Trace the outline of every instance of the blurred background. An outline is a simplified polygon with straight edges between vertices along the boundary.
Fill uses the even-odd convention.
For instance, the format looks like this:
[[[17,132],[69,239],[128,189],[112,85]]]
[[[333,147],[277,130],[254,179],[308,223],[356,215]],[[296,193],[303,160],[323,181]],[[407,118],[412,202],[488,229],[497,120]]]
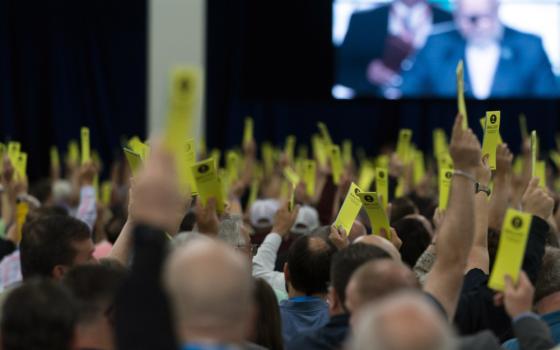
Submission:
[[[391,25],[368,21],[364,32],[356,25],[357,41],[352,50],[341,53],[353,19],[382,8],[392,14],[392,1],[306,0],[273,2],[258,0],[48,0],[0,0],[0,139],[20,141],[29,154],[28,172],[31,180],[48,174],[49,148],[55,144],[63,153],[71,139],[79,139],[80,126],[90,126],[92,145],[107,163],[122,154],[121,141],[134,135],[144,138],[163,129],[168,108],[170,70],[177,64],[194,64],[203,70],[203,91],[192,133],[199,139],[204,136],[209,148],[227,148],[241,143],[244,117],[254,116],[256,142],[269,141],[282,146],[288,134],[295,134],[299,143],[308,143],[318,121],[325,121],[336,143],[347,137],[370,153],[395,140],[399,128],[412,128],[414,143],[425,150],[431,150],[433,129],[440,126],[449,131],[458,107],[454,94],[440,94],[435,90],[403,95],[407,71],[427,75],[428,64],[419,64],[425,46],[416,44],[413,50],[383,36],[391,33]],[[469,79],[477,79],[477,67],[467,63],[466,82],[467,108],[471,127],[481,135],[478,120],[488,110],[502,110],[501,135],[514,151],[519,151],[520,135],[518,115],[525,113],[529,129],[538,130],[543,151],[553,147],[560,120],[560,106],[554,89],[547,88],[545,96],[525,89],[525,82],[506,84],[520,87],[507,93],[491,92],[481,99],[470,93]],[[506,26],[523,33],[533,43],[540,43],[555,84],[560,70],[560,5],[559,1],[503,0],[497,18]],[[364,93],[343,84],[343,72],[358,66],[356,60],[363,59],[369,65],[375,58],[359,56],[362,49],[372,49],[374,40],[380,43],[380,60],[391,74],[379,87],[371,82],[377,80],[367,67],[357,71],[368,85]],[[443,35],[456,31],[453,14],[455,3],[437,0],[429,5],[441,12],[443,25],[429,27]],[[502,47],[500,59],[509,60],[518,68],[516,45]],[[454,87],[454,75],[437,77]],[[488,18],[469,15],[464,20],[473,23]],[[430,16],[421,18],[435,19],[435,9]]]

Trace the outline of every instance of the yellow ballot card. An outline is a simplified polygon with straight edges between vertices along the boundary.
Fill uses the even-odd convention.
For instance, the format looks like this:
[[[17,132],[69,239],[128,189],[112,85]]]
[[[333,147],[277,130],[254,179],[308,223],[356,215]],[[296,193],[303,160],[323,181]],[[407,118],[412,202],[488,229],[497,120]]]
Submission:
[[[51,168],[60,168],[60,157],[58,149],[56,146],[51,146],[50,151],[50,160]]]
[[[318,124],[317,125],[320,132],[322,138],[328,147],[329,146],[333,144],[333,142],[327,127],[323,122],[318,122]]]
[[[241,161],[239,154],[232,150],[231,150],[226,153],[226,183],[228,187],[230,186],[239,179],[239,169]]]
[[[348,235],[352,226],[354,221],[359,213],[362,206],[362,203],[358,195],[361,191],[359,187],[355,183],[351,183],[350,187],[343,203],[333,225],[338,228],[343,228],[346,232],[347,236]]]
[[[411,147],[412,130],[408,129],[400,129],[399,133],[396,150],[397,155],[402,162],[406,164],[409,160],[409,155]]]
[[[376,187],[376,191],[382,201],[383,207],[387,207],[389,199],[388,197],[389,193],[389,176],[387,168],[382,168],[378,167],[375,171],[376,171],[375,176]]]
[[[529,136],[527,125],[527,122],[525,114],[524,115],[523,113],[519,115],[519,123],[522,140],[526,140]]]
[[[299,144],[297,148],[297,158],[302,159],[307,159],[309,155],[308,149],[307,145],[303,144]]]
[[[449,153],[448,148],[447,137],[444,130],[440,128],[433,130],[433,154],[436,159],[441,155],[439,154],[448,153]]]
[[[272,173],[274,169],[274,154],[272,145],[267,142],[262,144],[261,151],[261,156],[263,163],[265,173],[268,174]]]
[[[480,124],[483,132],[483,134],[485,130],[486,118],[487,117],[482,117],[480,120]],[[502,144],[503,142],[503,140],[500,133],[498,131],[498,145]]]
[[[313,153],[315,158],[320,166],[326,166],[327,162],[327,153],[325,143],[322,138],[318,135],[313,135],[312,138],[312,143]]]
[[[509,275],[516,284],[525,254],[526,245],[532,220],[532,215],[509,208],[504,219],[495,261],[490,277],[488,285],[491,288],[498,291],[503,291],[505,287],[504,276]]]
[[[439,201],[438,208],[442,210],[447,209],[453,174],[453,168],[443,168],[439,170]]]
[[[137,153],[128,148],[124,147],[123,150],[133,176],[135,176],[138,172],[142,164],[142,160],[140,155]]]
[[[290,192],[288,205],[288,209],[290,212],[294,209],[295,205],[295,194],[296,186],[292,183],[290,187]]]
[[[459,113],[463,116],[462,123],[462,128],[467,130],[468,126],[468,118],[465,100],[464,95],[464,65],[463,60],[460,60],[457,65],[456,70],[457,95],[457,99],[458,109]]]
[[[196,155],[195,142],[194,138],[190,138],[186,140],[185,139],[180,158],[178,158],[178,162],[177,166],[182,168],[177,173],[186,176],[179,179],[180,184],[180,188],[190,188],[191,194],[196,194],[197,192],[196,183],[193,174],[191,170],[191,166],[196,162]]]
[[[294,161],[294,157],[296,142],[296,137],[293,135],[289,135],[286,139],[285,143],[284,152],[285,153],[287,157],[289,162],[293,162]]]
[[[386,213],[384,208],[376,192],[362,192],[357,194],[358,195],[367,214],[374,234],[380,235],[381,229],[384,229],[387,235],[387,239],[391,240],[391,232],[390,227],[389,220]]]
[[[424,154],[422,151],[415,149],[413,155],[413,181],[415,185],[417,185],[424,179],[426,172],[425,162],[424,158]]]
[[[544,161],[537,161],[536,164],[535,176],[539,178],[539,186],[543,188],[546,188],[546,162]]]
[[[347,139],[343,141],[342,146],[342,159],[344,164],[350,164],[352,161],[352,141]]]
[[[81,163],[82,165],[87,163],[90,162],[91,158],[90,153],[90,133],[89,128],[85,127],[81,127]]]
[[[306,193],[311,197],[315,196],[316,176],[317,166],[315,160],[303,160],[303,180],[305,184],[306,188]]]
[[[496,151],[498,144],[499,131],[500,123],[500,111],[490,111],[486,113],[483,143],[482,146],[482,154],[484,155],[489,154],[488,164],[491,170],[496,170]]]
[[[218,149],[214,149],[211,151],[210,158],[214,158],[216,165],[216,167],[219,168],[221,159],[221,151]]]
[[[251,142],[253,140],[254,126],[253,118],[249,117],[248,117],[246,118],[245,119],[244,126],[243,141],[243,145],[245,146]]]
[[[77,164],[80,160],[80,153],[78,144],[76,140],[71,140],[68,145],[68,149],[67,160],[72,164]]]
[[[17,238],[17,242],[20,242],[22,237],[22,229],[26,221],[26,218],[29,211],[29,203],[23,201],[16,204],[16,222]]]
[[[15,167],[17,163],[19,154],[20,153],[21,145],[19,142],[12,141],[8,143],[8,157],[13,167],[14,166]]]
[[[358,186],[362,189],[366,190],[367,191],[370,189],[373,182],[375,178],[375,169],[371,163],[372,162],[366,161],[365,161],[361,167],[359,174],[358,181]]]
[[[330,154],[332,173],[333,178],[333,182],[338,185],[343,172],[343,167],[340,149],[341,148],[337,145],[332,145],[330,148]]]
[[[213,158],[210,158],[203,161],[195,163],[191,168],[194,176],[199,197],[203,204],[205,205],[210,197],[216,198],[217,210],[221,214],[224,210],[224,200],[223,185],[218,176],[218,169]]]
[[[536,175],[537,152],[537,147],[538,149],[537,142],[537,134],[535,130],[534,129],[531,133],[531,140],[530,144],[531,152],[531,177],[535,177]]]
[[[297,185],[300,181],[300,176],[290,167],[286,167],[285,169],[284,167],[283,173],[285,177],[292,185],[297,186]]]
[[[549,155],[551,159],[554,163],[558,170],[559,168],[560,170],[560,153],[557,151],[554,150],[550,151]]]
[[[101,200],[102,204],[108,207],[111,203],[112,191],[112,183],[109,181],[103,181],[101,185]]]
[[[18,153],[18,158],[16,163],[14,166],[17,173],[20,179],[24,179],[26,177],[27,169],[27,153],[23,152]]]
[[[143,161],[147,159],[149,146],[142,142],[138,136],[134,136],[129,140],[128,144],[129,148],[140,155]]]

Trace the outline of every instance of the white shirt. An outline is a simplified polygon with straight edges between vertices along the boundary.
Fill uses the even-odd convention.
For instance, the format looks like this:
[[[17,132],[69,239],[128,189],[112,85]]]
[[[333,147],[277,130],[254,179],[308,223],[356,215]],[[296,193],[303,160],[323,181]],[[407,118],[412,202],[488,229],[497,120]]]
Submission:
[[[477,44],[467,43],[466,50],[466,61],[470,82],[470,87],[474,96],[478,99],[485,99],[490,96],[495,74],[500,58],[501,52],[501,48],[498,41],[492,41],[483,45]]]
[[[278,250],[282,242],[282,237],[276,233],[269,233],[265,238],[258,250],[257,253],[253,258],[252,276],[256,278],[261,278],[271,285],[272,288],[286,293],[285,277],[283,273],[274,270]]]
[[[420,2],[410,7],[404,4],[399,1],[395,1],[392,5],[389,13],[388,24],[388,32],[392,35],[398,36],[402,39],[410,42],[415,49],[423,47],[432,29],[432,11],[428,4],[424,2]]]

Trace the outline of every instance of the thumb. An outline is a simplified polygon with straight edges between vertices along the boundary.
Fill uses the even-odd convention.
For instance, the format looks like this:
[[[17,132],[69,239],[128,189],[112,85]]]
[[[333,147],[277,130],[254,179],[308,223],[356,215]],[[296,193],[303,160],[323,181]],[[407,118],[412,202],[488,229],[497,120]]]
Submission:
[[[504,278],[505,287],[505,291],[508,292],[515,290],[515,287],[512,279],[511,276],[507,275],[505,275]]]
[[[532,177],[528,185],[526,193],[527,192],[531,192],[536,188],[538,187],[539,182],[539,178],[537,177]]]

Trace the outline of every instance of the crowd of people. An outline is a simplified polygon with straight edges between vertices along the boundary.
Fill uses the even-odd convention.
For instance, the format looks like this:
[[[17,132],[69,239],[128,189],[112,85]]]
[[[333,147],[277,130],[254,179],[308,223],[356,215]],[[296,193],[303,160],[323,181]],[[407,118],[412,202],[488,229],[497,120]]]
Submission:
[[[311,190],[303,178],[291,188],[284,168],[294,168],[298,158],[278,150],[271,166],[263,166],[254,139],[243,143],[235,176],[228,185],[223,212],[216,198],[202,198],[182,189],[175,158],[160,138],[149,140],[150,152],[134,175],[125,160],[115,160],[111,166],[111,190],[108,197],[100,201],[96,184],[102,166],[98,160],[81,163],[67,160],[64,171],[54,162],[48,179],[29,183],[6,154],[1,165],[0,288],[0,341],[2,350],[225,349],[337,349],[360,350],[551,349],[560,343],[560,265],[558,197],[550,180],[544,187],[533,175],[529,139],[523,140],[518,169],[514,169],[514,156],[505,142],[496,147],[496,170],[491,170],[478,138],[470,128],[463,128],[463,116],[457,115],[447,150],[453,167],[447,208],[438,207],[437,162],[427,156],[421,179],[413,177],[414,160],[402,160],[397,151],[388,147],[380,158],[388,161],[389,187],[386,210],[391,230],[374,230],[363,208],[358,214],[348,232],[334,223],[353,181],[357,183],[365,162],[375,162],[370,158],[345,157],[341,174],[334,174],[335,161],[318,162]],[[520,276],[505,276],[503,292],[488,287],[507,209],[519,209],[532,217]],[[200,161],[211,156],[203,151],[197,155]],[[375,180],[362,191],[376,190]]]

